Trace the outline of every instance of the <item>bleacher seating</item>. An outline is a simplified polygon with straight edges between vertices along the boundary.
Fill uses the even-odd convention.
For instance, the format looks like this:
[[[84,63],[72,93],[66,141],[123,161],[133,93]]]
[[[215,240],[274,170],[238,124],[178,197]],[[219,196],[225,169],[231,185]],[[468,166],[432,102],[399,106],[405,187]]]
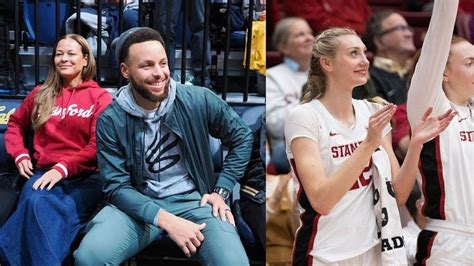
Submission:
[[[55,2],[48,0],[40,0],[38,2],[39,6],[38,6],[40,18],[38,20],[38,39],[39,43],[43,44],[50,45],[54,44],[56,40],[56,34],[55,21],[56,11]],[[35,30],[34,26],[35,20],[35,1],[31,0],[25,0],[23,6],[23,16],[27,34],[28,40],[31,42],[35,41]],[[64,22],[69,14],[70,6],[67,0],[61,0],[60,3],[60,18],[59,18],[61,25],[64,25]],[[60,31],[62,29],[57,29]]]
[[[182,252],[174,242],[167,238],[154,244],[147,248],[135,257],[138,265],[159,264],[164,263],[167,265],[183,265],[183,263],[187,265],[199,265],[195,260],[185,258]],[[6,96],[0,96],[0,173],[12,171],[14,166],[11,158],[7,155],[4,142],[4,135],[7,128],[8,119],[20,105],[24,98],[20,96]],[[259,130],[261,117],[265,110],[265,104],[252,102],[248,103],[239,102],[229,103],[242,118],[247,125],[254,131]],[[213,157],[215,170],[219,171],[223,163],[225,156],[225,148],[222,147],[219,140],[210,137],[211,148],[213,152]],[[263,265],[264,262],[252,261],[252,265]],[[237,187],[234,192],[240,191]],[[233,198],[238,200],[238,196]]]

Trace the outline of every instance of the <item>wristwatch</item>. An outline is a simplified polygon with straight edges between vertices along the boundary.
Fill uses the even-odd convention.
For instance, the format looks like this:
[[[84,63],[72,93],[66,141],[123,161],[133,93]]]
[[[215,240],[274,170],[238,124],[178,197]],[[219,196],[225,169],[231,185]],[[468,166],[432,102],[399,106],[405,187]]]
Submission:
[[[230,197],[230,191],[224,188],[220,187],[216,187],[213,189],[213,193],[214,192],[220,195],[224,200],[225,201],[227,201]]]

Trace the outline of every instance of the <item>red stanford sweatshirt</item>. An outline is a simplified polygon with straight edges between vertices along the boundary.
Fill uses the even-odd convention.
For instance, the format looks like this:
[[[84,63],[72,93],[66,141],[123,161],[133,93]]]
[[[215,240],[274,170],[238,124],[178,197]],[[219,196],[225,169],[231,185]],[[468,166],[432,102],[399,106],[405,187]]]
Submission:
[[[86,81],[74,88],[64,87],[61,94],[57,97],[50,118],[34,135],[33,143],[34,149],[34,157],[37,163],[35,168],[48,170],[53,167],[62,174],[63,178],[78,176],[85,172],[97,171],[96,152],[96,122],[99,115],[112,101],[110,93],[103,89],[94,81]],[[31,159],[28,150],[24,144],[24,130],[32,127],[32,113],[35,103],[34,97],[41,87],[37,86],[25,99],[17,111],[10,118],[5,136],[6,150],[14,158],[16,164],[25,159]]]

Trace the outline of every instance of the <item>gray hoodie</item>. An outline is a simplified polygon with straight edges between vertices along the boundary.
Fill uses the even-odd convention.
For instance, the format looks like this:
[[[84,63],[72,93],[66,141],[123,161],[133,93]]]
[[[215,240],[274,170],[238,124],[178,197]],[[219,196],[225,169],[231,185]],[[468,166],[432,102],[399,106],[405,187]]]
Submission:
[[[145,151],[136,151],[143,154],[145,159],[143,173],[144,173],[142,186],[144,193],[155,198],[161,198],[194,190],[195,186],[190,178],[185,165],[177,136],[162,123],[162,118],[171,107],[176,97],[176,83],[170,79],[169,93],[168,97],[162,101],[159,108],[154,110],[146,110],[139,106],[134,98],[130,84],[123,87],[116,93],[116,101],[123,110],[133,116],[142,118],[146,126],[144,140]]]

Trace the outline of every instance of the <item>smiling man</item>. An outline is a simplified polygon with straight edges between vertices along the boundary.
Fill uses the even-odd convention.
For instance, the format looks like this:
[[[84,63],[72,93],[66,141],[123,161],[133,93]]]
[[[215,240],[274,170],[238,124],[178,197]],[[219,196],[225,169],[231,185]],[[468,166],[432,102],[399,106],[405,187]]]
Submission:
[[[411,58],[416,50],[414,43],[414,32],[402,15],[391,10],[385,10],[373,14],[367,22],[366,33],[364,37],[364,41],[369,51],[373,52],[374,56],[373,63],[370,67],[370,79],[365,88],[365,95],[353,95],[357,98],[373,97],[377,95],[390,102],[399,105],[406,102],[407,89],[406,86],[408,74],[409,62]],[[360,91],[357,92],[364,94]]]
[[[179,84],[170,79],[170,73],[163,39],[157,31],[149,28],[134,28],[123,33],[115,44],[122,75],[129,80],[129,84],[121,88],[117,93],[115,100],[99,119],[97,127],[98,162],[108,203],[93,219],[79,248],[74,254],[76,265],[117,265],[134,255],[154,241],[167,234],[182,250],[187,257],[193,256],[204,265],[248,265],[248,260],[234,225],[234,219],[226,202],[234,185],[243,175],[251,153],[252,141],[252,132],[228,105],[212,92],[204,88]],[[215,177],[209,144],[209,135],[219,138],[229,149],[222,172]]]

